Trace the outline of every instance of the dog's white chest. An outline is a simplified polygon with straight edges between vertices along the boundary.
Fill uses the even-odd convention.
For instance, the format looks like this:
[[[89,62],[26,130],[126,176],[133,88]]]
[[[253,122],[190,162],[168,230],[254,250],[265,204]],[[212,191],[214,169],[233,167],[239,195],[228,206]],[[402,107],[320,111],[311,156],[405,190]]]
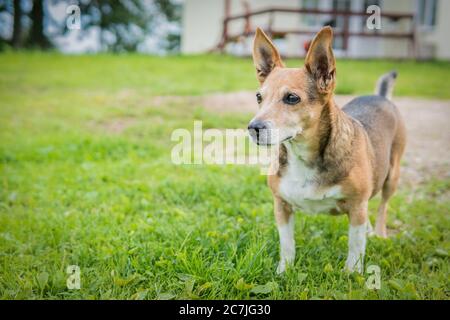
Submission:
[[[316,179],[316,171],[307,167],[303,161],[297,159],[294,162],[291,157],[286,171],[282,176],[279,187],[279,193],[282,198],[294,207],[298,208],[307,214],[324,213],[329,213],[330,210],[337,209],[337,200],[342,198],[341,190],[340,186],[324,187],[317,184]]]

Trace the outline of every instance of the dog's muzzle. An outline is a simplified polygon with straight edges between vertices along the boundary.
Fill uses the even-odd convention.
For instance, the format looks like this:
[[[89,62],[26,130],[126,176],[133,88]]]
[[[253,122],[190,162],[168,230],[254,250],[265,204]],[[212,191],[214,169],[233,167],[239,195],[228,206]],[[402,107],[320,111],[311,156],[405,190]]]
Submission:
[[[266,139],[268,135],[268,127],[265,122],[259,120],[255,120],[249,123],[248,130],[250,135],[254,141],[258,144],[260,143],[262,138],[264,139],[265,138]]]

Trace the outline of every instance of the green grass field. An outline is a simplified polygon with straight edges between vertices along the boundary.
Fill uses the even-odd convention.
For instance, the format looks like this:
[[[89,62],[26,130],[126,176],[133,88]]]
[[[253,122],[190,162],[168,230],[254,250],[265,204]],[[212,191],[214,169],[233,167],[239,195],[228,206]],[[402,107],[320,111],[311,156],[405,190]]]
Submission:
[[[133,55],[68,56],[36,53],[0,54],[0,297],[4,299],[389,299],[448,299],[450,295],[449,276],[449,200],[450,180],[434,179],[413,191],[402,186],[390,203],[389,225],[399,232],[387,240],[369,238],[365,266],[375,264],[381,267],[381,290],[368,290],[365,285],[368,275],[349,275],[342,272],[347,250],[347,217],[297,216],[296,227],[297,257],[295,266],[280,276],[275,273],[278,257],[278,237],[273,217],[271,195],[257,167],[231,165],[223,166],[176,166],[170,162],[171,134],[176,127],[192,129],[194,120],[203,120],[203,128],[245,128],[251,115],[215,114],[198,105],[180,104],[153,105],[151,97],[157,95],[198,95],[210,92],[257,89],[251,60],[217,56],[174,57],[162,58]],[[344,61],[338,63],[338,93],[371,93],[375,80],[383,72],[396,68],[400,73],[395,95],[401,95],[450,99],[449,84],[450,62],[418,62]],[[81,271],[81,290],[69,290],[66,286],[66,267],[77,264]],[[373,222],[377,201],[370,202]],[[288,61],[289,66],[300,65],[299,61]],[[110,129],[116,125],[124,126],[121,130]]]

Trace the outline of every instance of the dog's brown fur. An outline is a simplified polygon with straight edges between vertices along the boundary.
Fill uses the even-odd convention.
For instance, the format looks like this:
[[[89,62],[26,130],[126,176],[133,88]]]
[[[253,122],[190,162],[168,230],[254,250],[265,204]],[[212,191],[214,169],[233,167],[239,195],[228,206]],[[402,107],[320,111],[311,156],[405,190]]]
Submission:
[[[334,104],[333,93],[336,83],[336,69],[335,60],[332,50],[332,29],[326,26],[314,38],[305,60],[305,66],[301,68],[285,68],[278,51],[262,30],[258,29],[256,33],[253,53],[257,74],[257,78],[264,89],[264,98],[274,101],[266,111],[257,116],[260,121],[270,121],[278,126],[283,125],[288,126],[295,123],[303,128],[302,133],[295,136],[287,143],[300,144],[308,149],[308,158],[304,160],[307,166],[317,171],[317,185],[322,187],[333,186],[341,186],[342,197],[337,204],[339,210],[348,214],[351,226],[359,226],[367,222],[368,218],[367,206],[368,200],[382,190],[382,199],[376,223],[375,234],[386,238],[386,212],[387,202],[396,189],[399,177],[400,160],[404,150],[406,141],[405,127],[395,106],[385,99],[379,101],[375,97],[367,103],[376,105],[376,111],[371,111],[370,116],[353,117],[352,113],[358,114],[357,103],[364,104],[359,100],[348,107],[341,109]],[[275,218],[279,226],[288,223],[289,217],[294,212],[292,205],[282,198],[279,192],[279,184],[286,172],[286,168],[289,164],[286,146],[280,143],[279,167],[276,174],[268,177],[268,182],[274,197]],[[286,107],[278,96],[283,87],[301,97],[301,104]],[[364,106],[360,108],[371,108]]]

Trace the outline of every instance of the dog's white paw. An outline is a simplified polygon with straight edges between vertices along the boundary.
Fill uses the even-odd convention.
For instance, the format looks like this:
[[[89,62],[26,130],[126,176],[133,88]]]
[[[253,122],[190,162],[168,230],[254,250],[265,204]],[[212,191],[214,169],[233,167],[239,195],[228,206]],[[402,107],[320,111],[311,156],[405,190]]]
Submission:
[[[286,262],[285,260],[281,260],[278,265],[277,269],[276,270],[277,274],[281,274],[285,272],[286,270]]]
[[[281,274],[285,272],[288,267],[292,266],[293,262],[293,260],[281,259],[276,270],[277,274]]]
[[[356,272],[362,274],[363,272],[363,264],[360,258],[349,256],[347,259],[344,270],[351,273]]]

